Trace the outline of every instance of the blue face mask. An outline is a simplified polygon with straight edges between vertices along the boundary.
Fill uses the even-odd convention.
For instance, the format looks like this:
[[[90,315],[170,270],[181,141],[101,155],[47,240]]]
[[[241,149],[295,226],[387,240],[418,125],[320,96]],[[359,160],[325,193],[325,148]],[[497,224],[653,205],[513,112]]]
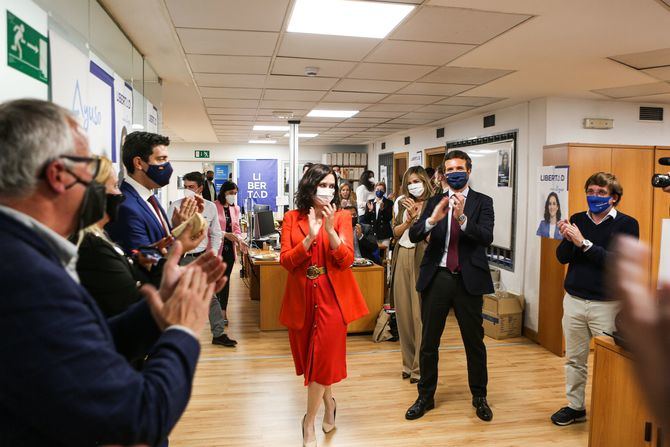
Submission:
[[[173,172],[173,169],[170,163],[168,162],[163,164],[155,165],[149,164],[148,168],[146,171],[147,176],[153,181],[160,186],[163,187],[169,184],[170,179]]]
[[[465,187],[468,181],[468,175],[466,171],[455,171],[447,174],[447,182],[450,187],[455,190],[459,190]]]
[[[602,197],[598,196],[586,196],[590,212],[594,214],[599,214],[607,210],[611,206],[609,202],[611,198],[611,196]]]
[[[384,192],[380,190],[376,190],[375,193],[376,197],[378,198],[382,198],[384,196]]]

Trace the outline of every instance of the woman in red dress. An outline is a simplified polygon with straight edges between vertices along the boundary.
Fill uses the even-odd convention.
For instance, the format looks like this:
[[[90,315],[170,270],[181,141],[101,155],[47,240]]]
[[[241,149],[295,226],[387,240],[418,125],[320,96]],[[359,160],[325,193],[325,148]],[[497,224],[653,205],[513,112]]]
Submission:
[[[368,310],[351,270],[354,257],[353,244],[353,232],[350,213],[336,210],[339,200],[338,188],[334,173],[328,165],[316,164],[305,173],[299,184],[295,202],[297,208],[284,215],[280,262],[289,272],[280,315],[280,322],[288,328],[290,344],[297,375],[304,375],[304,383],[308,388],[307,411],[303,419],[303,446],[316,446],[315,419],[322,400],[326,406],[322,428],[326,434],[335,428],[336,403],[330,386],[346,378],[346,336],[348,323],[368,314]]]

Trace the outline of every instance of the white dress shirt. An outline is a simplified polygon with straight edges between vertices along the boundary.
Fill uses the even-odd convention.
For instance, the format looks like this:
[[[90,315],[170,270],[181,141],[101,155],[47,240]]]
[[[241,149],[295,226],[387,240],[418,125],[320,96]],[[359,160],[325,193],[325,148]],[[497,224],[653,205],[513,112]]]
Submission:
[[[129,176],[124,178],[124,181],[134,188],[140,196],[146,203],[146,205],[157,219],[159,223],[163,224],[168,222],[164,222],[164,218],[158,214],[154,208],[149,201],[149,199],[153,194],[152,190],[147,188]],[[165,227],[170,229],[170,224]]]
[[[450,205],[447,217],[447,236],[445,241],[445,245],[443,255],[440,263],[440,267],[446,267],[447,263],[448,249],[450,240],[451,232],[451,222],[453,209]],[[426,219],[425,226],[426,231],[429,232],[438,224],[432,225],[429,224],[428,219]],[[469,187],[466,187],[463,191],[459,192],[465,197],[466,201],[469,191]],[[467,215],[466,220],[460,227],[462,231],[465,231],[467,227]],[[455,193],[450,189],[448,193],[450,197]]]
[[[400,195],[396,200],[393,207],[393,215],[396,216],[401,212],[404,212],[404,216],[403,223],[408,221],[410,219],[409,214],[403,206],[401,206],[401,202],[405,197],[404,195]],[[411,249],[416,247],[416,244],[412,243],[409,237],[409,226],[403,233],[398,241],[399,245],[405,248]]]
[[[196,248],[188,254],[193,254],[200,253],[207,249],[210,239],[211,241],[211,248],[217,253],[219,252],[223,238],[223,233],[219,222],[217,209],[215,204],[212,202],[204,199],[204,208],[202,215],[208,224],[208,233]],[[167,212],[169,220],[171,220],[174,213],[181,205],[184,199],[178,199],[171,204]]]

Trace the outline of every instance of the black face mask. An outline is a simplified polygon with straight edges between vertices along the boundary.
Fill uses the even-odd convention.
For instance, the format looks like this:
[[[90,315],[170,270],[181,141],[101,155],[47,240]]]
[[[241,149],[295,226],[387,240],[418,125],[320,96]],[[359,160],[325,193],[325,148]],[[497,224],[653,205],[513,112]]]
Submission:
[[[209,177],[208,175],[207,180],[211,182],[214,180],[214,179],[213,175],[212,177]]]
[[[82,181],[76,174],[70,172],[76,179],[75,183],[71,184],[68,189],[79,183],[85,186],[86,190],[78,213],[78,221],[77,226],[73,232],[76,233],[101,220],[104,216],[106,208],[106,190],[105,185],[99,183],[93,180],[89,182]]]
[[[352,217],[352,227],[355,227],[358,223],[358,218],[356,217]]]
[[[115,222],[118,217],[118,209],[120,205],[124,202],[125,198],[124,194],[106,194],[106,212],[110,222]]]

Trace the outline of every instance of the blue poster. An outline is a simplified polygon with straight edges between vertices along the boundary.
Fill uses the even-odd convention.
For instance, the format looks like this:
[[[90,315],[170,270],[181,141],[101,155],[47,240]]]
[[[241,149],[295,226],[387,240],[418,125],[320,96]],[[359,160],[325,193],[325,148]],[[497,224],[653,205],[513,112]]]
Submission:
[[[230,165],[228,164],[214,164],[214,182],[217,195],[220,190],[221,186],[229,179]]]
[[[243,207],[247,198],[253,199],[254,204],[269,205],[272,211],[277,211],[276,202],[278,181],[277,183],[278,167],[276,159],[262,159],[258,160],[238,160],[238,205]]]

